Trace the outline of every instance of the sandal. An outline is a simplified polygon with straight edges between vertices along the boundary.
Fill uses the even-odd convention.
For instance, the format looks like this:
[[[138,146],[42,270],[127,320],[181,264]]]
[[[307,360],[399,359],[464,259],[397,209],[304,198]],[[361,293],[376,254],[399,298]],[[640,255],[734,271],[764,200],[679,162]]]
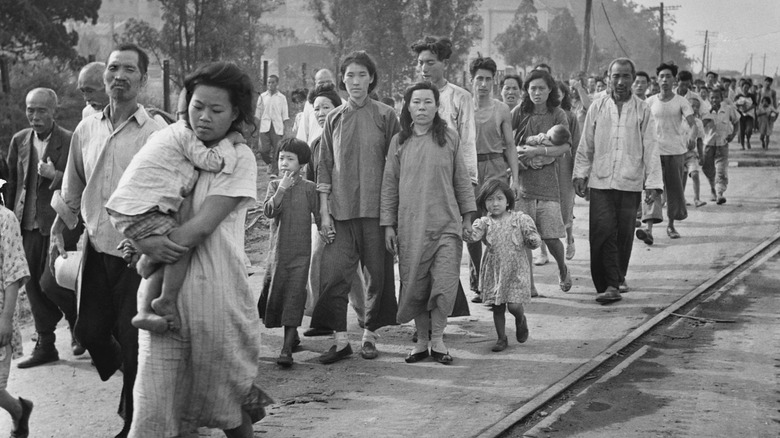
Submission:
[[[431,355],[435,361],[442,364],[447,365],[451,364],[453,362],[453,358],[448,353],[443,353],[435,352],[437,351],[431,349]]]
[[[496,343],[491,349],[491,351],[496,352],[500,352],[506,349],[508,345],[508,341],[507,337],[502,337],[504,338],[499,338]]]
[[[292,366],[293,365],[293,361],[292,352],[283,350],[280,355],[277,359],[276,363],[284,368],[288,368]]]
[[[572,287],[572,281],[569,269],[567,266],[565,275],[563,278],[559,277],[559,285],[562,291],[564,292],[568,292]]]
[[[671,227],[667,227],[667,235],[672,239],[678,239],[681,237],[679,233],[677,232],[675,228]]]
[[[415,353],[410,352],[406,358],[405,357],[405,362],[408,363],[415,363],[425,359],[429,357],[429,352],[427,349],[421,352]]]

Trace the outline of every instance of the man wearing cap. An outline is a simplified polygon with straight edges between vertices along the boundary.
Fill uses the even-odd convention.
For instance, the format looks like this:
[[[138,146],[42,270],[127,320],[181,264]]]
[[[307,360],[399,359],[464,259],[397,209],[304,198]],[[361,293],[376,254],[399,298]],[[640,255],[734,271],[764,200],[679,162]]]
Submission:
[[[76,297],[73,291],[58,286],[48,266],[47,256],[49,247],[50,229],[56,214],[50,204],[54,191],[60,188],[68,156],[72,133],[57,125],[54,120],[57,108],[57,95],[53,90],[46,88],[37,88],[30,91],[26,98],[26,113],[30,126],[14,135],[9,147],[8,164],[9,177],[6,203],[14,212],[21,225],[23,245],[31,276],[25,287],[37,333],[37,342],[30,357],[18,363],[18,368],[28,368],[59,360],[58,352],[55,346],[55,331],[57,324],[64,316],[71,330],[71,344],[74,355],[84,354],[84,350],[73,337],[72,331],[76,321]],[[75,229],[65,235],[71,247],[75,247],[81,230]]]

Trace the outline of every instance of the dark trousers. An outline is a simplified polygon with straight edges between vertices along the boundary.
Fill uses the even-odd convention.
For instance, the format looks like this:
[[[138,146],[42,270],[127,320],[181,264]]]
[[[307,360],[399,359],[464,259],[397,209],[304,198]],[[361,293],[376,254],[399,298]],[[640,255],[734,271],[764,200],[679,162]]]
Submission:
[[[641,200],[641,192],[631,192],[615,190],[603,190],[590,188],[590,215],[589,232],[591,267],[591,276],[598,293],[602,293],[610,286],[616,288],[625,280],[633,244],[636,212]]]
[[[279,143],[282,137],[276,133],[273,127],[269,131],[260,133],[260,151],[261,157],[265,163],[269,165],[269,174],[278,175],[278,151]]]
[[[377,218],[358,218],[344,221],[334,221],[336,237],[333,243],[325,245],[322,255],[320,282],[320,295],[314,308],[311,321],[311,327],[341,331],[346,331],[348,298],[354,273],[360,261],[364,269],[366,285],[365,320],[366,329],[374,331],[384,326],[396,324],[397,305],[394,280],[393,257],[385,248],[384,233]]]
[[[74,292],[58,285],[48,266],[48,254],[50,238],[41,234],[40,229],[33,230],[22,230],[23,247],[30,272],[30,280],[26,284],[25,288],[34,321],[36,332],[43,336],[38,339],[54,341],[53,335],[57,325],[64,315],[71,329],[76,321],[77,312],[76,305],[76,296]]]
[[[141,278],[134,269],[129,268],[122,258],[96,251],[91,245],[87,243],[83,261],[84,267],[78,318],[75,329],[76,338],[90,353],[101,379],[106,382],[122,365],[123,369],[123,387],[120,402],[119,413],[125,420],[127,428],[132,418],[132,392],[137,370],[138,344],[138,330],[131,325],[131,320],[136,313],[136,295]]]
[[[739,142],[743,149],[746,145],[746,141],[749,142],[753,132],[754,125],[754,121],[753,117],[745,116],[741,116],[739,122]]]
[[[687,178],[685,164],[684,153],[677,155],[663,155],[660,157],[664,187],[664,192],[666,196],[667,212],[667,216],[669,220],[680,221],[687,219],[687,209],[685,204],[684,185],[685,178]]]

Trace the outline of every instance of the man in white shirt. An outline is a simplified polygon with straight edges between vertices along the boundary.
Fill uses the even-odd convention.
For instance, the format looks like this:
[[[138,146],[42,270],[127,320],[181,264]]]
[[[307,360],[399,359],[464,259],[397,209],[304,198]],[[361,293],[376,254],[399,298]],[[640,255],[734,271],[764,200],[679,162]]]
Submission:
[[[279,78],[275,75],[270,75],[267,80],[267,91],[263,92],[258,99],[255,116],[260,122],[260,151],[262,159],[269,165],[269,175],[278,175],[278,166],[276,157],[279,142],[284,134],[284,122],[289,119],[288,110],[287,99],[285,95],[278,91]]]
[[[660,161],[656,147],[654,121],[648,105],[633,95],[631,89],[636,73],[634,62],[626,58],[618,58],[609,65],[610,85],[608,94],[594,100],[587,114],[573,170],[573,185],[578,196],[583,197],[590,188],[590,221],[591,275],[598,294],[596,301],[606,305],[621,299],[620,292],[629,290],[625,281],[632,248],[635,217],[643,187],[646,191],[646,202],[663,191]]]
[[[672,86],[678,71],[677,66],[663,63],[656,70],[661,92],[650,97],[646,101],[650,108],[655,122],[656,136],[662,169],[668,221],[667,234],[671,239],[679,239],[680,235],[675,228],[675,222],[687,219],[687,211],[684,194],[684,182],[686,177],[685,158],[688,143],[682,123],[687,123],[689,127],[695,128],[693,109],[686,98],[674,92]],[[647,224],[647,230],[637,229],[636,236],[647,244],[653,244],[652,231],[653,224],[662,222],[661,201],[660,196],[652,203],[644,205],[642,221]]]
[[[312,141],[321,135],[322,129],[317,120],[312,103],[306,100],[298,129],[296,133],[296,137],[310,145]],[[334,84],[334,77],[332,72],[327,69],[321,69],[316,73],[314,78],[315,82],[313,90],[328,84]]]

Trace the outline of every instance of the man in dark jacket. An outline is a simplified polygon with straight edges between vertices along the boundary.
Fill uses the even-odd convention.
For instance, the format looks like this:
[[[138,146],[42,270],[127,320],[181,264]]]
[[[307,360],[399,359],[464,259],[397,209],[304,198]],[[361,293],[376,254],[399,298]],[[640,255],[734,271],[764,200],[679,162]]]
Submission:
[[[32,277],[26,287],[38,339],[31,356],[18,364],[18,368],[27,368],[59,360],[58,352],[55,346],[55,331],[57,324],[64,315],[72,330],[76,320],[76,297],[73,291],[58,286],[48,266],[49,233],[56,214],[50,204],[53,193],[60,188],[69,152],[72,133],[56,124],[54,118],[57,107],[57,96],[53,90],[46,88],[36,88],[29,92],[26,99],[26,113],[30,126],[14,135],[9,148],[7,165],[9,174],[6,195],[6,205],[13,210],[21,225],[24,250]],[[83,354],[84,349],[72,338],[73,354]],[[69,246],[75,247],[79,232],[71,232]]]

